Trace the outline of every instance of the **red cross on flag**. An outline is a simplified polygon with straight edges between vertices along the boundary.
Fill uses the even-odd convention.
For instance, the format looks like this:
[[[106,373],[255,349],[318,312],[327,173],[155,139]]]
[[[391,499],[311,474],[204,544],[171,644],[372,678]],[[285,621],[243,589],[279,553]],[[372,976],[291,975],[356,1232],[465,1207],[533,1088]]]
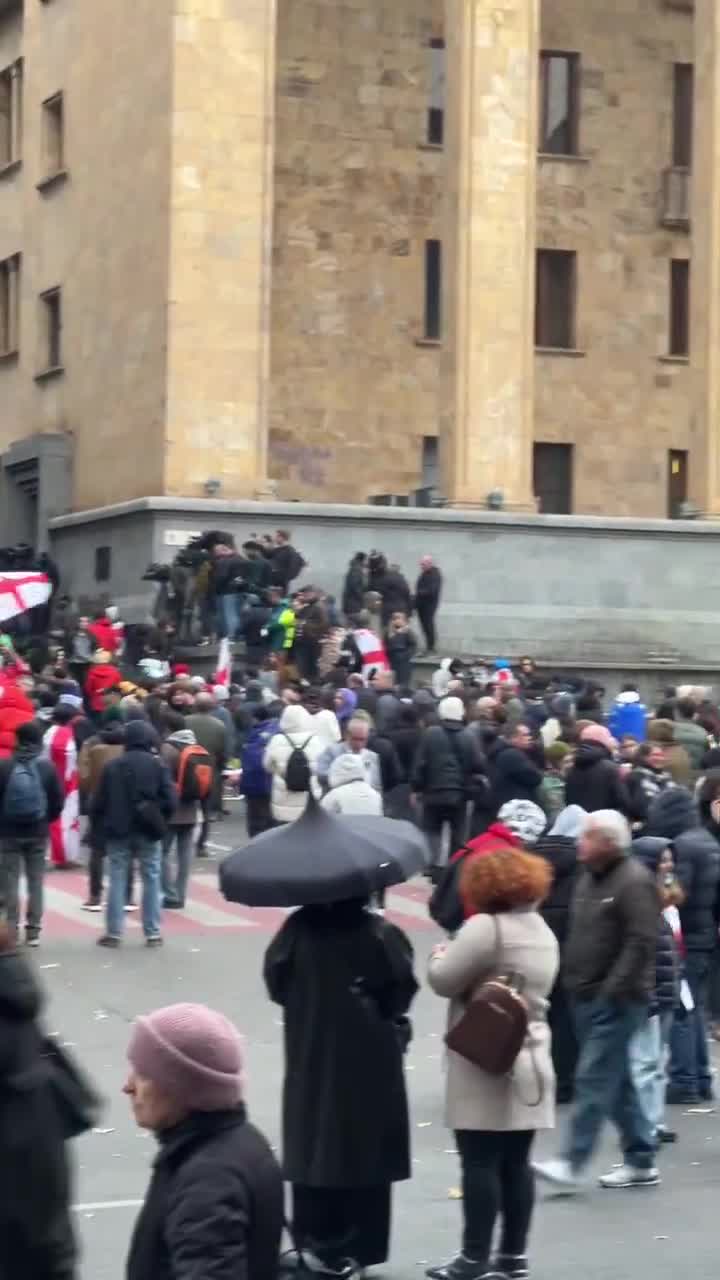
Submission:
[[[51,594],[51,584],[46,574],[38,572],[0,572],[0,623],[36,606],[46,604]]]

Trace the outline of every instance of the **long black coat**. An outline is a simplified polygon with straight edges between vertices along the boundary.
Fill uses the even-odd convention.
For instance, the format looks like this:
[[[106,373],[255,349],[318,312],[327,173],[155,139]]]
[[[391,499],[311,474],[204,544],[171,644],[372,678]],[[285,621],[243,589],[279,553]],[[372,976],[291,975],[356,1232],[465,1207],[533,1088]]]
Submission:
[[[577,842],[569,837],[548,835],[540,837],[533,848],[533,853],[543,857],[552,867],[554,875],[550,892],[542,904],[541,913],[544,919],[557,938],[561,954],[568,934],[570,906],[574,889],[577,870]]]
[[[417,990],[411,944],[400,930],[367,911],[361,902],[349,902],[326,908],[306,907],[290,916],[267,949],[264,974],[271,999],[284,1007],[286,1070],[283,1099],[284,1176],[295,1184],[320,1188],[362,1188],[403,1180],[411,1176],[408,1109],[401,1048],[394,1019],[405,1014]]]
[[[199,1275],[217,1280],[276,1280],[283,1219],[283,1189],[281,1172],[266,1139],[247,1121],[244,1106],[233,1110],[210,1113],[197,1112],[161,1137],[161,1146],[145,1201],[135,1226],[127,1264],[127,1280],[196,1280]]]
[[[75,1275],[75,1248],[69,1210],[70,1181],[61,1126],[48,1078],[46,1063],[41,1056],[41,1040],[35,1021],[41,1009],[41,994],[25,961],[15,953],[0,954],[0,1277],[15,1280],[72,1280]]]
[[[631,812],[631,802],[618,768],[611,759],[603,745],[582,741],[576,753],[575,762],[566,779],[566,805],[580,805],[588,813],[606,809],[615,809],[626,815]]]
[[[674,855],[676,877],[685,895],[685,900],[679,910],[684,944],[688,952],[712,952],[717,944],[717,922],[718,886],[720,882],[720,845],[711,831],[699,825],[693,798],[684,788],[676,787],[662,792],[652,804],[649,812],[646,835],[663,837],[672,842]]]

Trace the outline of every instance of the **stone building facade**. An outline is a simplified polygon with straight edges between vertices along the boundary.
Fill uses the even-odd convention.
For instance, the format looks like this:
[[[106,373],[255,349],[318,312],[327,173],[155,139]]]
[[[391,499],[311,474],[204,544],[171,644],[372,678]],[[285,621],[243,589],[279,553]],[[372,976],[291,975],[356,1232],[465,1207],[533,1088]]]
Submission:
[[[713,0],[583,0],[154,0],[133,0],[132,8],[99,0],[0,0],[0,536],[40,536],[51,516],[151,496],[363,503],[383,495],[410,502],[431,491],[451,505],[612,515],[660,517],[687,509],[720,514],[720,16]],[[546,144],[547,117],[565,110],[573,115],[566,145]],[[550,292],[542,307],[573,312],[538,322],[538,250]],[[572,90],[547,82],[547,54],[572,78]],[[562,340],[539,343],[539,325]],[[678,164],[678,133],[691,135]]]

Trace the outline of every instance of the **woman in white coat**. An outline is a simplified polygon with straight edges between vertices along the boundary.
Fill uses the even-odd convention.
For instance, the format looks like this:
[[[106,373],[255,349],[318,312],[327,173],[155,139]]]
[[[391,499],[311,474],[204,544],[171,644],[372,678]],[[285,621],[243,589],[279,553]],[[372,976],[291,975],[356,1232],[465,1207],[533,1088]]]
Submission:
[[[461,1253],[451,1262],[427,1270],[432,1280],[487,1280],[498,1275],[518,1280],[528,1275],[527,1242],[534,1201],[534,1178],[529,1159],[535,1131],[554,1126],[555,1085],[547,1020],[548,997],[558,969],[558,943],[536,908],[549,891],[553,871],[544,859],[508,847],[468,861],[461,877],[461,893],[475,911],[452,940],[435,948],[429,961],[429,982],[435,993],[450,1000],[448,1024],[453,1027],[463,1014],[466,998],[491,977],[503,974],[515,974],[529,1008],[528,1034],[510,1075],[491,1075],[455,1052],[448,1052],[446,1095],[446,1123],[454,1131],[462,1169],[464,1229]],[[491,1259],[493,1233],[498,1215],[503,1219],[498,1253]]]
[[[263,760],[264,767],[272,776],[271,809],[273,819],[278,823],[290,823],[303,814],[307,803],[308,795],[306,791],[298,792],[289,790],[286,779],[288,763],[295,748],[300,749],[306,757],[311,773],[311,788],[317,799],[321,797],[321,788],[316,776],[318,760],[325,748],[325,742],[316,734],[313,718],[302,705],[288,705],[283,713],[279,723],[279,730],[270,740],[266,748]]]

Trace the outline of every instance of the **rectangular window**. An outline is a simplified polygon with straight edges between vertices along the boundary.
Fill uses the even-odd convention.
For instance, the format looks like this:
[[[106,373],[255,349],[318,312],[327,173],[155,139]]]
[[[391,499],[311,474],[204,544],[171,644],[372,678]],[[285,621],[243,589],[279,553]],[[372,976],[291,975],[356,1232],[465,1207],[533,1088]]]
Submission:
[[[62,93],[57,93],[43,103],[43,130],[44,164],[45,176],[51,176],[61,172],[65,168],[64,125],[64,102]]]
[[[13,163],[21,158],[22,75],[22,60],[19,60],[0,71],[0,168]]]
[[[45,370],[55,369],[62,367],[62,296],[60,288],[54,288],[41,295],[42,329],[41,367]]]
[[[673,148],[672,163],[673,167],[690,169],[692,164],[693,103],[694,99],[694,64],[676,63],[673,68]]]
[[[669,450],[668,455],[668,481],[667,512],[668,518],[674,519],[682,518],[688,497],[688,454],[686,450]]]
[[[19,349],[20,291],[20,255],[15,255],[0,262],[0,355],[16,354]]]
[[[568,514],[572,513],[573,446],[569,444],[535,443],[533,450],[533,491],[538,503],[538,509],[541,514]]]
[[[578,154],[579,114],[579,76],[580,60],[578,54],[547,51],[542,51],[540,57],[540,101],[539,124],[539,149],[541,153],[564,155],[574,155]]]
[[[690,339],[689,324],[689,308],[690,264],[688,259],[672,259],[670,265],[670,312],[669,335],[669,354],[675,356],[688,356]]]
[[[570,250],[537,250],[535,330],[535,345],[542,348],[573,349],[575,345],[576,261],[576,253]]]
[[[100,546],[95,548],[95,578],[96,582],[108,582],[111,576],[111,546]]]
[[[430,77],[430,88],[427,127],[427,142],[434,145],[442,145],[444,140],[445,81],[446,73],[446,63],[445,40],[440,38],[431,40],[429,51]]]
[[[424,338],[431,340],[439,340],[441,336],[441,298],[442,276],[442,248],[440,240],[433,239],[425,241],[425,293]]]

